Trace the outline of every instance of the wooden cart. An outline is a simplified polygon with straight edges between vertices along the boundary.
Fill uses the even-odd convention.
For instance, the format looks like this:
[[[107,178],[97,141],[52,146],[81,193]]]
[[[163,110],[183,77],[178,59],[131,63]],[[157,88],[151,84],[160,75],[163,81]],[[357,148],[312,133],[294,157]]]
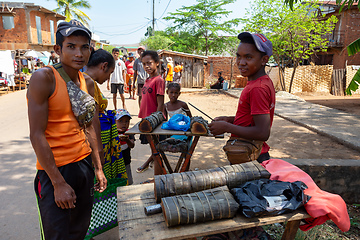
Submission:
[[[189,131],[185,132],[183,131],[167,130],[161,129],[162,123],[158,126],[150,133],[144,133],[140,132],[139,127],[139,122],[126,132],[127,135],[138,134],[144,134],[147,138],[153,155],[158,162],[162,169],[163,174],[178,172],[183,172],[188,170],[190,165],[190,160],[192,155],[199,140],[200,136],[211,137],[215,137],[211,134],[205,135],[194,135]],[[173,170],[168,161],[165,153],[156,149],[156,146],[159,142],[158,135],[178,135],[193,136],[192,144],[191,145],[187,152],[183,152],[180,156],[176,166],[174,170]]]
[[[285,230],[281,240],[293,240],[300,224],[300,220],[311,217],[303,210],[299,210],[295,212],[278,216],[263,217],[257,218],[247,218],[238,213],[233,219],[226,219],[197,224],[180,226],[169,228],[167,227],[162,213],[149,216],[145,216],[144,207],[156,204],[154,193],[154,184],[143,184],[139,185],[134,185],[117,188],[119,235],[121,240],[132,240],[136,239],[145,240],[152,239],[156,240],[169,239],[185,239],[232,231],[270,224],[283,222],[287,222]]]

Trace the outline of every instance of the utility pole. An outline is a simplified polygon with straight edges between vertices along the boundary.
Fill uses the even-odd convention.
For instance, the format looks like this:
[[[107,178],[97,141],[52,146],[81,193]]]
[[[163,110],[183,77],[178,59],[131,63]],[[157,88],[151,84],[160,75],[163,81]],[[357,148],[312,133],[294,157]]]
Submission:
[[[152,31],[151,35],[153,36],[154,35],[155,23],[155,0],[153,0],[153,11],[152,26]]]

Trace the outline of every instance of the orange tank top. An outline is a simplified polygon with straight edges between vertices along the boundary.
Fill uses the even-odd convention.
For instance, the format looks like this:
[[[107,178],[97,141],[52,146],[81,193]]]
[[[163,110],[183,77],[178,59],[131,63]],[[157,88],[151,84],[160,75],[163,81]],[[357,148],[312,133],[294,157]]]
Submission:
[[[65,81],[62,78],[58,72],[51,66],[49,66],[53,71],[55,77],[56,85],[55,90],[48,100],[48,123],[45,132],[45,136],[54,156],[56,166],[58,167],[82,160],[91,153],[91,149],[84,132],[80,127],[72,111],[69,97]],[[79,72],[80,88],[87,93],[86,82],[81,72]],[[38,160],[35,168],[39,170],[43,170]]]

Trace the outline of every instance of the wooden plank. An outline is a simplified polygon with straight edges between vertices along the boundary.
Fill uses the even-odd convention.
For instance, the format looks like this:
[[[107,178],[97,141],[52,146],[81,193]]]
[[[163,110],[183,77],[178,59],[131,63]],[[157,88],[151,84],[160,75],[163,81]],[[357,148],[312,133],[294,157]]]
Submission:
[[[137,219],[146,218],[150,216],[146,216],[144,209],[146,207],[151,206],[156,204],[156,202],[154,198],[152,199],[143,199],[139,200],[122,202],[118,202],[118,212],[117,210],[118,216],[118,222],[123,221],[127,221]]]
[[[142,184],[126,186],[118,187],[117,190],[117,201],[120,202],[131,201],[138,200],[155,198],[154,193],[154,183],[151,183],[147,184]]]
[[[243,229],[276,223],[303,219],[310,216],[301,211],[296,213],[286,214],[279,216],[249,219],[239,215],[232,219],[226,219],[196,224],[179,226],[170,228],[167,227],[164,219],[163,214],[156,214],[145,218],[135,219],[127,221],[119,221],[119,233],[120,239],[139,239],[143,240],[150,239],[156,239],[160,240],[167,239],[183,239],[208,235]]]
[[[184,132],[184,131],[167,130],[161,129],[161,127],[164,122],[155,128],[155,130],[150,133],[146,133],[140,132],[139,127],[139,122],[138,122],[131,128],[125,133],[129,135],[135,134],[139,134],[158,135],[177,135],[196,136],[202,136],[213,137],[213,135],[212,134],[200,135],[195,135],[193,134],[189,131]],[[222,137],[224,136],[219,136]]]

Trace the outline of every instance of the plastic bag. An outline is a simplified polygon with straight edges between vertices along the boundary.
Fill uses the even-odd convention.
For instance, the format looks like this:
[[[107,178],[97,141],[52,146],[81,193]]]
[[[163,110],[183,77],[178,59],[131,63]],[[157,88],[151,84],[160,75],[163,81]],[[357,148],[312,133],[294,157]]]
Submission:
[[[182,114],[176,114],[170,118],[169,121],[165,122],[162,126],[161,129],[170,130],[187,131],[190,127],[190,117],[187,116]]]
[[[310,196],[305,195],[303,191],[308,188],[303,182],[297,181],[292,183],[266,179],[260,179],[247,182],[238,188],[233,188],[232,192],[235,198],[240,205],[240,209],[245,216],[250,218],[265,215],[279,215],[296,210],[305,204],[310,198]]]

